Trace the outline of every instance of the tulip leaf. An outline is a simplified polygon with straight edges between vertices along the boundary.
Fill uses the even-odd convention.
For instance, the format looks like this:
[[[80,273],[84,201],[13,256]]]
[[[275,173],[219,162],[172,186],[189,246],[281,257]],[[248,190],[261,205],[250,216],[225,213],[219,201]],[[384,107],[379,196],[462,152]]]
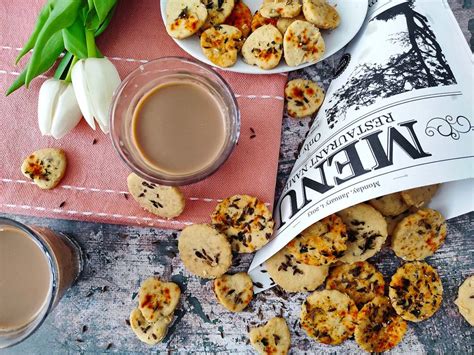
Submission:
[[[96,32],[108,18],[108,15],[114,10],[117,0],[88,0],[89,10],[86,17],[86,21],[85,25],[87,29]],[[110,19],[107,21],[110,22]]]
[[[99,19],[101,23],[105,21],[106,18],[110,12],[115,6],[117,2],[117,0],[93,0],[94,6]]]
[[[65,72],[66,74],[69,67],[69,66],[74,55],[70,52],[66,52],[64,56],[60,62],[55,72],[54,77],[55,78],[60,80]]]
[[[83,58],[87,58],[87,47],[85,34],[85,30],[83,20],[81,16],[77,16],[76,21],[70,26],[62,30],[63,37],[66,50],[70,52],[75,56],[81,59]]]
[[[103,33],[110,23],[113,16],[115,12],[116,6],[114,6],[109,12],[107,16],[100,26],[95,32],[95,35],[96,37]]]

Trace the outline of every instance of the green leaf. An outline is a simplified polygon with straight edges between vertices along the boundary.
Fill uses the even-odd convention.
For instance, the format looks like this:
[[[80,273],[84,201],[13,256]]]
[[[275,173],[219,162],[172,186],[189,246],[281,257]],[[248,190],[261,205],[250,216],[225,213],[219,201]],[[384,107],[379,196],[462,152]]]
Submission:
[[[96,32],[107,19],[109,14],[114,10],[117,0],[88,0],[89,10],[86,19],[85,23],[86,29]]]
[[[95,32],[95,35],[96,37],[103,33],[110,23],[111,20],[115,12],[116,6],[114,6],[109,12],[107,16],[100,26]]]
[[[64,44],[67,51],[80,58],[87,58],[87,47],[85,34],[85,30],[83,20],[81,16],[77,16],[76,21],[70,26],[62,30],[62,34],[64,39]]]
[[[116,6],[117,0],[93,0],[94,6],[97,14],[101,24],[102,24],[112,9]]]
[[[62,79],[61,78],[65,72],[67,73],[68,68],[71,61],[73,57],[73,54],[70,52],[66,52],[66,53],[60,62],[55,72],[54,77],[54,78],[58,79]]]

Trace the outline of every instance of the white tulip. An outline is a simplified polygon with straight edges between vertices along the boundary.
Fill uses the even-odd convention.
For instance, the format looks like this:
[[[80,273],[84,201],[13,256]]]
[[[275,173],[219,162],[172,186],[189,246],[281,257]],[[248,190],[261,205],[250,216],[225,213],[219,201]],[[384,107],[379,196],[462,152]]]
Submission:
[[[113,94],[121,82],[118,72],[114,65],[106,58],[88,58],[77,61],[72,69],[72,73],[71,78],[78,103],[84,117],[89,125],[95,130],[95,119],[104,133],[109,133],[109,109],[112,102]]]
[[[51,78],[44,82],[39,91],[38,106],[38,121],[40,130],[43,135],[51,135],[56,139],[60,139],[74,128],[78,123],[82,116],[80,109],[75,96],[73,88],[71,83],[67,81]]]

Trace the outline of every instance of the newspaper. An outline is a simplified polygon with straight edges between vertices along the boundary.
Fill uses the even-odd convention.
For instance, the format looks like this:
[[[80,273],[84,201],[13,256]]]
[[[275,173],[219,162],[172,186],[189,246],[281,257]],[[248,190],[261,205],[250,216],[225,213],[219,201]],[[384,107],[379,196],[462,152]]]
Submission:
[[[358,35],[352,40],[335,71],[335,77],[327,91],[325,100],[310,130],[274,211],[276,229],[274,239],[256,254],[249,270],[258,292],[274,286],[264,269],[264,262],[282,248],[304,229],[322,218],[363,201],[402,190],[437,183],[444,183],[430,205],[449,218],[474,210],[474,138],[473,97],[473,60],[471,52],[447,2],[438,0],[391,1],[370,0],[367,17]]]

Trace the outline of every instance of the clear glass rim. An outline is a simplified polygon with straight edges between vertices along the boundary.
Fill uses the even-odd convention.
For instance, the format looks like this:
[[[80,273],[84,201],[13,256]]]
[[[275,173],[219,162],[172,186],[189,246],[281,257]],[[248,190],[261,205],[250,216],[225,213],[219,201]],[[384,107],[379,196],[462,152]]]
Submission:
[[[229,157],[237,143],[240,135],[240,129],[241,123],[240,112],[237,100],[230,86],[222,76],[210,67],[194,59],[176,56],[164,56],[142,64],[126,76],[114,93],[111,105],[109,109],[110,129],[110,136],[115,150],[121,159],[132,171],[144,179],[155,183],[172,186],[179,186],[191,184],[203,180],[216,172]],[[147,173],[135,165],[122,150],[118,137],[120,132],[116,121],[115,111],[121,96],[122,92],[130,81],[137,75],[145,72],[147,67],[165,62],[176,62],[183,63],[195,66],[209,74],[213,81],[217,82],[224,93],[230,100],[233,106],[229,108],[232,111],[233,117],[232,127],[229,128],[230,132],[226,133],[230,138],[220,154],[212,164],[204,169],[191,175],[183,176],[176,176],[164,175],[157,171],[152,174]]]

